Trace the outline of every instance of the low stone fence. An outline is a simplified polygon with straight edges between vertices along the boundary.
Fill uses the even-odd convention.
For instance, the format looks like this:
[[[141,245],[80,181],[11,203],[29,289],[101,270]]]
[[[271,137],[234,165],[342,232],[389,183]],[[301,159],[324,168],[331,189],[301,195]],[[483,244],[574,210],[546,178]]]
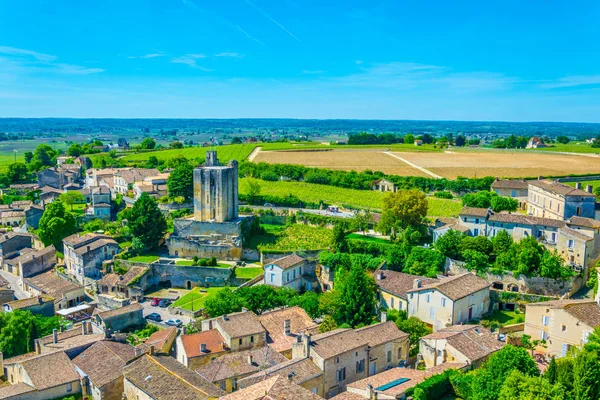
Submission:
[[[514,276],[511,271],[507,271],[502,275],[498,275],[487,272],[483,277],[486,280],[491,283],[494,289],[518,293],[524,293],[555,297],[570,296],[577,292],[585,284],[584,279],[580,276],[575,276],[565,281],[557,279],[538,277],[527,277],[523,275]],[[465,263],[447,258],[445,271],[452,275],[457,275],[462,273],[469,272],[464,266]]]
[[[164,212],[176,211],[184,209],[190,209],[193,213],[193,204],[190,200],[190,202],[178,203],[173,202],[169,203],[159,203],[158,206],[159,209]]]
[[[499,333],[501,334],[505,334],[517,332],[523,332],[524,330],[525,324],[523,323],[519,323],[517,324],[507,325],[499,328]]]
[[[252,286],[258,283],[263,281],[264,277],[264,274],[261,274],[256,277],[252,279],[246,281],[238,286],[235,290],[244,287]]]

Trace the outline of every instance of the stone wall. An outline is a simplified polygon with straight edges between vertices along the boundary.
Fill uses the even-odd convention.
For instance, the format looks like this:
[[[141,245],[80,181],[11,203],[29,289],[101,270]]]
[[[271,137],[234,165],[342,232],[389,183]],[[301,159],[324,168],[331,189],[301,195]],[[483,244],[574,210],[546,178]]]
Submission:
[[[170,282],[172,287],[188,287],[188,281],[190,287],[199,286],[222,286],[231,285],[233,278],[233,268],[200,267],[198,266],[180,266],[164,262],[158,261],[148,264],[121,260],[120,264],[126,267],[135,266],[143,266],[149,268],[149,272],[142,277],[140,281],[136,282],[135,286],[141,285],[147,287],[163,283]]]
[[[483,278],[492,284],[495,289],[520,293],[526,293],[547,296],[560,297],[564,295],[572,295],[578,291],[585,283],[581,276],[576,276],[566,281],[554,279],[538,277],[527,277],[523,275],[514,276],[513,272],[507,271],[502,275],[491,274],[488,271]],[[449,274],[454,275],[469,272],[464,266],[464,263],[455,260],[447,259],[446,266],[446,270]]]

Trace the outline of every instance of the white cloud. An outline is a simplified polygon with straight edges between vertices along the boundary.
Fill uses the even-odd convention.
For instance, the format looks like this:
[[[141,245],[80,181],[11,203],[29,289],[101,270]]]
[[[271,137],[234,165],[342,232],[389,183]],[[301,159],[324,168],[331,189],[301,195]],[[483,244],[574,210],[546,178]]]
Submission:
[[[322,70],[302,70],[301,73],[307,75],[320,75],[326,73],[326,71]]]
[[[150,53],[148,54],[147,54],[139,56],[129,56],[126,58],[133,59],[148,59],[160,57],[164,57],[166,55],[162,53]]]
[[[4,55],[0,64],[0,70],[9,71],[15,74],[31,72],[38,73],[51,73],[73,75],[84,75],[100,73],[106,71],[101,68],[89,68],[84,66],[66,63],[56,63],[57,57],[52,55],[41,53],[35,51],[5,46],[0,46],[0,54]]]
[[[556,80],[540,84],[540,87],[546,89],[564,88],[581,86],[600,85],[600,75],[581,75],[579,76],[569,76],[560,78]]]
[[[210,72],[214,70],[198,65],[197,63],[197,59],[207,58],[207,56],[203,54],[186,54],[182,56],[175,57],[170,60],[171,63],[188,65],[188,67],[200,70],[206,72]]]
[[[39,61],[50,62],[56,60],[57,57],[51,55],[40,53],[34,51],[6,46],[0,46],[0,53],[8,55],[17,56],[27,56],[32,57]]]
[[[245,56],[236,52],[222,52],[220,53],[215,54],[215,57],[223,57],[238,58],[242,58]]]

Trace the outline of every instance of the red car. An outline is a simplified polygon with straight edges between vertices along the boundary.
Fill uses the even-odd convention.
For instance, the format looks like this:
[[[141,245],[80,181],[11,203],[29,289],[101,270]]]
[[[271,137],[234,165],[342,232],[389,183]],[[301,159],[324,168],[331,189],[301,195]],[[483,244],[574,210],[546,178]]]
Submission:
[[[151,306],[158,306],[161,300],[160,298],[153,298],[151,301]]]

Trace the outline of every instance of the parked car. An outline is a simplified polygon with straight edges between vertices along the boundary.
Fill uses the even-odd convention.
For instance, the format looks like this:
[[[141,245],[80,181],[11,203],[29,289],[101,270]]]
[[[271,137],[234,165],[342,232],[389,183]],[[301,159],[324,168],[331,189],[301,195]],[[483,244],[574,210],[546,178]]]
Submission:
[[[160,298],[153,298],[151,301],[151,306],[158,306],[158,305],[161,300]]]
[[[179,327],[182,325],[182,321],[178,319],[170,319],[166,321],[165,320],[165,324],[171,326]]]
[[[162,319],[160,315],[156,313],[150,313],[152,314],[148,314],[145,318],[153,321],[160,322]]]
[[[171,301],[167,299],[162,299],[158,304],[159,307],[164,308],[168,307],[171,303]]]

